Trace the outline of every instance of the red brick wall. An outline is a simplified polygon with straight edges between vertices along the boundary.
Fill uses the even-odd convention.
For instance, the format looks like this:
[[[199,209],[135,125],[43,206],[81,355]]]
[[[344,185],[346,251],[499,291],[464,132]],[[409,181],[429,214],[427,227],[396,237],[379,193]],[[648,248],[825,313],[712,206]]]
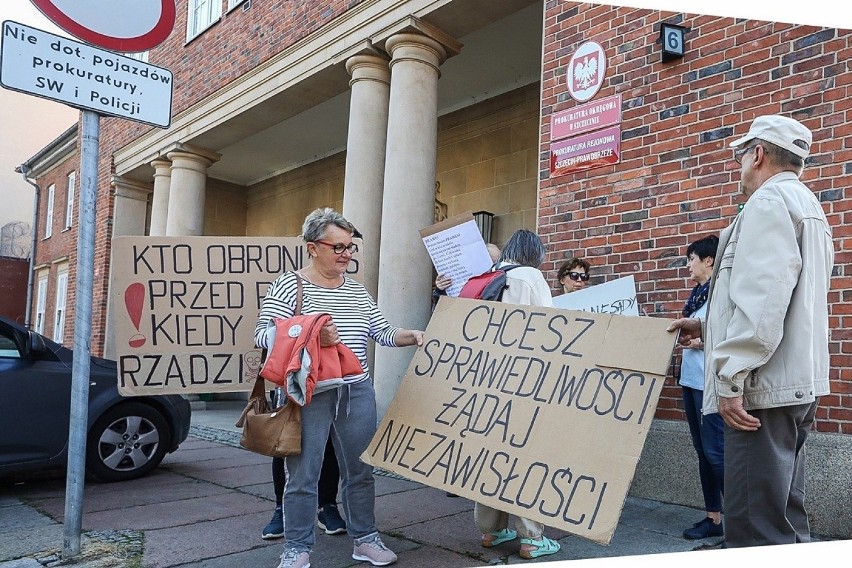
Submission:
[[[28,276],[29,260],[25,259],[9,257],[0,257],[0,295],[0,315],[4,316],[23,324],[25,320],[25,313]]]
[[[591,260],[593,280],[604,281],[633,273],[637,283],[639,304],[651,315],[676,318],[692,287],[684,258],[686,246],[699,237],[718,232],[729,224],[743,199],[738,190],[739,170],[726,143],[747,131],[749,122],[758,114],[782,113],[800,120],[814,132],[814,143],[803,179],[819,198],[833,227],[836,246],[836,264],[830,293],[831,361],[832,395],[822,398],[817,425],[819,431],[852,433],[852,291],[851,214],[852,127],[849,123],[852,75],[846,63],[852,54],[852,31],[548,0],[546,6],[542,91],[540,231],[551,252],[546,267],[553,282],[559,261],[576,254]],[[576,106],[565,85],[565,71],[574,49],[589,39],[603,46],[609,63],[599,98],[622,93],[621,163],[588,171],[549,179],[550,114]],[[692,28],[686,35],[686,57],[663,65],[658,27],[661,20]],[[668,377],[656,416],[663,418],[682,418],[679,388],[673,375]]]
[[[71,346],[73,335],[73,310],[75,294],[74,277],[76,273],[76,250],[79,227],[78,223],[80,190],[80,163],[79,156],[76,152],[37,179],[40,190],[35,262],[36,266],[48,265],[48,294],[46,300],[44,334],[49,337],[53,337],[56,296],[56,283],[57,267],[64,262],[60,260],[67,257],[69,265],[69,280],[66,299],[66,308],[68,315],[65,319],[64,332],[64,344]],[[69,229],[65,229],[67,200],[68,176],[72,172],[76,172],[72,225]],[[48,238],[44,238],[47,219],[47,211],[49,188],[51,184],[55,184],[52,224],[52,235]],[[34,328],[38,286],[38,279],[34,276],[31,313],[31,324]]]

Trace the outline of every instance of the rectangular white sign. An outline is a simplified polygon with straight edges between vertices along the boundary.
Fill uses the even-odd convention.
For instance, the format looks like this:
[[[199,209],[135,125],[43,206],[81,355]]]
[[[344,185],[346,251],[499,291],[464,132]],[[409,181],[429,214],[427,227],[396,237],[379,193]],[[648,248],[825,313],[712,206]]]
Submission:
[[[438,274],[446,275],[452,279],[452,283],[446,291],[449,296],[457,296],[469,278],[487,271],[493,264],[483,239],[471,214],[466,213],[421,230],[421,236]]]
[[[170,124],[173,82],[172,72],[107,50],[101,49],[11,21],[4,21],[2,28],[2,48],[0,52],[0,84],[6,88],[31,94],[102,114],[120,117],[165,128]]]
[[[639,315],[634,278],[632,275],[566,294],[553,297],[554,306],[560,308],[606,314],[629,315]]]

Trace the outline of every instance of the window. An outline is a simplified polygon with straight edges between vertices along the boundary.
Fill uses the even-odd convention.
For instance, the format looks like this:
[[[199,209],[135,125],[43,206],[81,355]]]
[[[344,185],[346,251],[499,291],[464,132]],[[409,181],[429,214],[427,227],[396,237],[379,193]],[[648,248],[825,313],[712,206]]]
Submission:
[[[55,185],[51,184],[48,189],[48,195],[46,207],[45,226],[44,239],[49,238],[52,234],[54,204],[55,190]]]
[[[244,0],[228,0],[228,4],[227,8],[229,11],[244,2]]]
[[[59,269],[57,274],[56,291],[56,302],[54,324],[53,339],[58,343],[62,343],[63,341],[65,323],[66,305],[68,274],[67,267]]]
[[[189,0],[188,5],[187,41],[191,40],[217,21],[221,17],[222,4],[221,0]]]
[[[65,229],[69,229],[72,225],[73,221],[73,210],[75,194],[76,172],[72,172],[68,174],[67,197],[66,206]]]
[[[41,334],[44,332],[46,304],[48,285],[48,276],[46,273],[38,277],[38,283],[36,305],[35,327],[35,331]]]

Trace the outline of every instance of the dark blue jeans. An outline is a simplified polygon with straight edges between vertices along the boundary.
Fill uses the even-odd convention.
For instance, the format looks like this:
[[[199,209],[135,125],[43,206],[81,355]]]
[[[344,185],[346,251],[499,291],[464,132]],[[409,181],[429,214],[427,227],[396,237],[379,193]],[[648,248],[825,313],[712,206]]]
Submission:
[[[722,506],[722,497],[724,486],[724,421],[718,413],[702,415],[702,407],[703,391],[683,386],[682,387],[684,405],[693,445],[697,453],[699,466],[699,474],[706,512],[721,512]]]

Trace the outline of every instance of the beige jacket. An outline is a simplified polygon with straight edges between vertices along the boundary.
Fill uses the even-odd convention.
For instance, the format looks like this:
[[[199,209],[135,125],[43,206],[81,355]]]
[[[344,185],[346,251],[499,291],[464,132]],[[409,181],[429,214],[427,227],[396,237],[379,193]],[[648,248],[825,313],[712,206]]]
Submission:
[[[705,343],[705,382],[703,414],[718,412],[718,397],[743,397],[744,409],[761,409],[808,403],[829,392],[828,314],[827,299],[834,257],[831,231],[821,205],[812,192],[791,172],[783,172],[772,177],[756,190],[732,224],[721,233],[708,303],[708,313],[703,332]]]

